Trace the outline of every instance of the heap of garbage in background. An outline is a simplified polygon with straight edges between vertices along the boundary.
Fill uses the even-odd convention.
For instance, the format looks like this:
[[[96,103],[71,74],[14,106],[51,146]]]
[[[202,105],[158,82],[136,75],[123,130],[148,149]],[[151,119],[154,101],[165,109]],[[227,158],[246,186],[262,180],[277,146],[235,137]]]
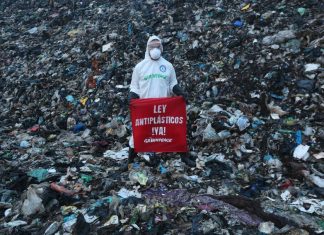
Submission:
[[[319,234],[324,231],[324,185],[323,142],[324,138],[323,59],[323,2],[317,0],[301,1],[293,0],[271,1],[267,0],[239,1],[218,0],[201,1],[159,0],[107,1],[45,1],[1,0],[0,5],[0,74],[1,82],[0,145],[0,234],[262,234],[285,234],[294,235]],[[144,56],[147,38],[154,33],[163,39],[164,57],[174,65],[179,83],[189,94],[187,109],[189,158],[195,163],[191,167],[183,163],[178,153],[164,153],[156,155],[162,159],[158,167],[151,167],[140,161],[130,165],[127,172],[121,171],[121,166],[127,162],[128,144],[131,128],[127,96],[133,68]],[[148,157],[143,153],[141,159]]]

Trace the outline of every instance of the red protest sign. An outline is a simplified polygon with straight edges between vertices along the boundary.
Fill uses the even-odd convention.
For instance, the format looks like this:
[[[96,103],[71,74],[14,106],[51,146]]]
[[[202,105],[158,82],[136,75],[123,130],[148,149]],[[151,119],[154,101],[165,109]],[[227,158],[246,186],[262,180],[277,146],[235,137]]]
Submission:
[[[186,127],[186,107],[184,99],[181,97],[172,97],[168,98],[158,98],[132,99],[130,107],[134,141],[134,147],[136,152],[187,152]]]

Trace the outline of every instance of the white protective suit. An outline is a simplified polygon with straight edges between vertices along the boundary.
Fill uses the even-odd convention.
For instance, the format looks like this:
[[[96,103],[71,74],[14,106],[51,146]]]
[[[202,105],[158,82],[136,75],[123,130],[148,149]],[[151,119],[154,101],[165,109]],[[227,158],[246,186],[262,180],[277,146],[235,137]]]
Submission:
[[[152,36],[148,39],[145,56],[145,59],[136,65],[133,72],[130,87],[130,91],[138,94],[140,98],[156,98],[169,97],[173,94],[172,92],[173,88],[177,83],[176,74],[173,65],[161,56],[158,60],[152,60],[149,55],[149,51],[148,44],[153,40],[158,40],[162,43],[160,38],[156,36]],[[133,135],[129,141],[129,146],[134,149]]]

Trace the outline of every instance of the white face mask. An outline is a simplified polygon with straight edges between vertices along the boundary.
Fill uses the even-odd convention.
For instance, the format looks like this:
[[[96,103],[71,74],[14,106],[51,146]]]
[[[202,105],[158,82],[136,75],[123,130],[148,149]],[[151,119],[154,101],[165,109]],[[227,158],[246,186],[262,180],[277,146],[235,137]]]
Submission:
[[[153,48],[155,49],[150,50],[149,55],[150,53],[150,57],[154,60],[158,60],[161,56],[161,50],[157,48]]]

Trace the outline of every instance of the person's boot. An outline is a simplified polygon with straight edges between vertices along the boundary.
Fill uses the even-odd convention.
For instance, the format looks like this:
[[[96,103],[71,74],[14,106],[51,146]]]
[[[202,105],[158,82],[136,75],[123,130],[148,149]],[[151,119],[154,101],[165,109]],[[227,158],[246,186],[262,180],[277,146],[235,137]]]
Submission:
[[[191,159],[190,155],[187,153],[181,153],[181,161],[185,163],[187,166],[192,167],[196,167],[196,163],[195,160]]]
[[[147,154],[149,155],[149,161],[145,160],[145,164],[151,167],[157,167],[159,165],[160,161],[160,157],[155,154],[157,153],[151,153]]]
[[[128,165],[134,162],[135,158],[137,157],[137,153],[135,152],[134,148],[129,147],[128,158],[128,159],[127,163],[123,164],[120,169],[122,172],[126,172],[128,169]]]
[[[134,148],[129,147],[128,162],[128,164],[133,163],[136,157],[137,157],[137,153],[135,152]]]

